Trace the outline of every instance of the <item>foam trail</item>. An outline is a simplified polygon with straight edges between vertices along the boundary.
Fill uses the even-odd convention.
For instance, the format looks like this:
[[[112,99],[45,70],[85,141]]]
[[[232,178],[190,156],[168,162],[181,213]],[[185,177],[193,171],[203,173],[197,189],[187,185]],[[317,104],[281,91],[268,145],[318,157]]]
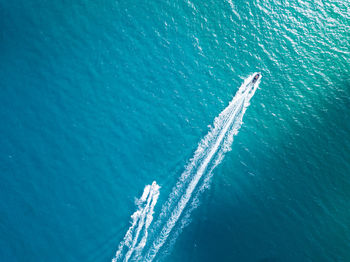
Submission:
[[[123,261],[128,261],[134,250],[138,242],[139,235],[143,230],[143,237],[139,243],[142,247],[146,242],[148,234],[148,228],[150,224],[153,219],[154,207],[155,206],[159,196],[159,187],[155,181],[150,185],[146,185],[143,192],[142,196],[136,202],[138,210],[134,212],[132,216],[131,215],[132,222],[124,237],[123,241],[119,244],[118,249],[115,256],[112,260],[114,262],[120,261],[123,257],[123,253],[124,249],[128,248],[128,250]]]
[[[155,227],[156,229],[162,224],[164,219],[168,216],[171,211],[173,206],[179,199],[184,192],[183,192],[190,180],[193,175],[193,171],[197,168],[199,164],[208,153],[208,150],[215,141],[220,132],[225,124],[228,120],[227,116],[231,114],[234,109],[238,106],[237,103],[241,100],[241,96],[246,90],[248,85],[252,79],[253,75],[246,79],[239,89],[236,95],[232,100],[228,106],[214,119],[214,123],[207,135],[201,140],[195,152],[193,157],[188,164],[185,169],[176,185],[173,189],[166,203],[162,207],[161,213],[156,223]]]
[[[209,180],[211,172],[221,161],[225,152],[229,150],[233,140],[233,136],[237,133],[242,121],[244,113],[249,104],[249,100],[252,98],[259,83],[255,85],[248,85],[254,76],[250,76],[241,87],[234,98],[214,122],[214,127],[201,142],[189,166],[189,169],[184,172],[194,173],[189,182],[187,187],[177,203],[171,211],[171,213],[165,224],[143,260],[148,261],[152,261],[155,257],[168,238],[171,232],[181,215],[191,197],[194,190],[213,159],[216,160],[208,173],[209,177],[207,180]],[[182,188],[178,184],[175,188],[175,192]],[[186,173],[185,178],[189,177]],[[191,169],[195,167],[196,171]],[[205,156],[202,158],[196,158],[198,157]],[[196,153],[200,151],[200,155]],[[205,184],[209,183],[205,180]],[[173,202],[172,198],[169,202]],[[214,156],[218,154],[216,158]],[[199,163],[197,168],[197,163]]]
[[[189,208],[187,209],[180,222],[180,226],[176,229],[171,238],[169,242],[171,242],[167,246],[167,253],[163,255],[163,257],[167,255],[171,250],[176,241],[177,237],[181,234],[182,230],[191,222],[190,217],[193,210],[198,207],[200,203],[199,198],[203,191],[208,188],[210,184],[210,180],[213,174],[212,170],[213,171],[217,165],[219,165],[224,157],[224,154],[231,149],[231,145],[233,141],[233,136],[237,134],[239,128],[240,128],[242,121],[238,120],[242,120],[245,110],[242,110],[241,114],[237,118],[236,124],[232,128],[228,133],[225,138],[223,143],[220,149],[215,157],[215,160],[213,160],[208,172],[206,172],[203,182],[193,197]]]

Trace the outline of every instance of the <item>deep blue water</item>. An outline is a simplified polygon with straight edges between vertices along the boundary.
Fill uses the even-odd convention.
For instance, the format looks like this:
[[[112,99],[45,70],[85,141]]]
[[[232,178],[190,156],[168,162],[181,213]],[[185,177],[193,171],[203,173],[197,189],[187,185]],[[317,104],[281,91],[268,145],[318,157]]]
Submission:
[[[171,248],[164,246],[156,260],[171,261],[350,261],[350,4],[346,1],[217,1],[37,1],[0,1],[0,136],[0,261],[111,261],[130,224],[130,216],[135,210],[135,198],[140,197],[145,186],[155,180],[161,187],[154,215],[155,219],[200,141],[208,132],[208,127],[228,104],[244,80],[253,72],[262,71],[263,78],[244,116],[243,124],[221,164],[214,170],[209,189],[200,196],[200,205],[191,214],[190,221]]]

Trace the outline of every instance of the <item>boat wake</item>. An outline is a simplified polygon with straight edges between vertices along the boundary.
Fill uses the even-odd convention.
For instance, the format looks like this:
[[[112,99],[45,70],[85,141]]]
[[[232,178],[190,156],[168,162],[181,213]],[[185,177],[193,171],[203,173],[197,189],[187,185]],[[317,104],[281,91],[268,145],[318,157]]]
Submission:
[[[119,245],[115,257],[111,260],[114,262],[122,260],[128,261],[131,256],[136,249],[142,249],[146,243],[148,234],[148,229],[153,219],[154,207],[156,205],[159,195],[159,187],[155,181],[150,185],[146,185],[143,192],[142,196],[136,200],[136,205],[138,206],[138,210],[134,212],[132,216],[131,215],[132,222],[123,239]],[[141,233],[142,235],[141,241],[139,239]]]
[[[252,81],[256,73],[254,73],[245,80],[228,106],[215,118],[214,123],[207,134],[200,142],[195,152],[193,157],[189,162],[169,196],[167,201],[163,205],[159,216],[153,225],[150,231],[152,235],[148,244],[147,239],[149,232],[149,227],[153,217],[153,208],[157,201],[159,193],[159,187],[154,181],[152,186],[146,186],[140,199],[141,203],[138,207],[138,209],[132,216],[132,223],[119,247],[113,262],[120,261],[153,261],[166,242],[169,251],[183,229],[190,222],[190,214],[199,204],[199,197],[204,190],[209,186],[213,170],[222,160],[226,152],[230,150],[233,140],[234,135],[236,135],[241,125],[244,114],[250,103],[250,101],[260,83],[261,77],[253,84]],[[141,232],[143,234],[141,240],[138,239]],[[123,249],[127,249],[126,254]]]

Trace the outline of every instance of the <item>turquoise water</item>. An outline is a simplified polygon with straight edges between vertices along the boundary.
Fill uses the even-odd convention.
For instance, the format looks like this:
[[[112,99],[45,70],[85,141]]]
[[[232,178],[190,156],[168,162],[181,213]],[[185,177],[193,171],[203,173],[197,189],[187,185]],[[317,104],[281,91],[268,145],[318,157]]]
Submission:
[[[192,210],[181,233],[175,236],[181,225],[176,223],[173,233],[155,257],[154,261],[350,261],[350,29],[350,4],[345,1],[213,1],[77,1],[73,3],[62,1],[18,1],[1,1],[0,124],[0,261],[111,261],[130,225],[131,216],[137,209],[134,198],[140,198],[145,187],[155,181],[160,186],[159,197],[154,209],[154,224],[174,187],[215,118],[226,108],[245,79],[254,72],[262,72],[261,83],[244,115],[243,123],[228,152],[213,172],[209,187],[199,197],[198,207]],[[156,237],[151,231],[147,242],[152,244]]]

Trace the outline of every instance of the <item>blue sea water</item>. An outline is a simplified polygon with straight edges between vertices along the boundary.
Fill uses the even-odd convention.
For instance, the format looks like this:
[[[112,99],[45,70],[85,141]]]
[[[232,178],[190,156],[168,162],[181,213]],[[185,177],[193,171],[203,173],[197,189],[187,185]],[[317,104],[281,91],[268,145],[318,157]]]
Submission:
[[[209,187],[199,198],[200,205],[192,212],[187,225],[175,240],[174,246],[164,245],[155,260],[168,261],[350,261],[350,4],[346,1],[279,1],[235,1],[231,0],[185,1],[30,1],[0,1],[0,118],[0,261],[111,261],[130,224],[130,215],[136,211],[135,199],[140,197],[146,185],[156,181],[161,188],[154,215],[155,220],[169,195],[213,121],[226,107],[245,79],[254,72],[261,71],[263,78],[244,116],[244,121],[228,152],[213,173]]]

